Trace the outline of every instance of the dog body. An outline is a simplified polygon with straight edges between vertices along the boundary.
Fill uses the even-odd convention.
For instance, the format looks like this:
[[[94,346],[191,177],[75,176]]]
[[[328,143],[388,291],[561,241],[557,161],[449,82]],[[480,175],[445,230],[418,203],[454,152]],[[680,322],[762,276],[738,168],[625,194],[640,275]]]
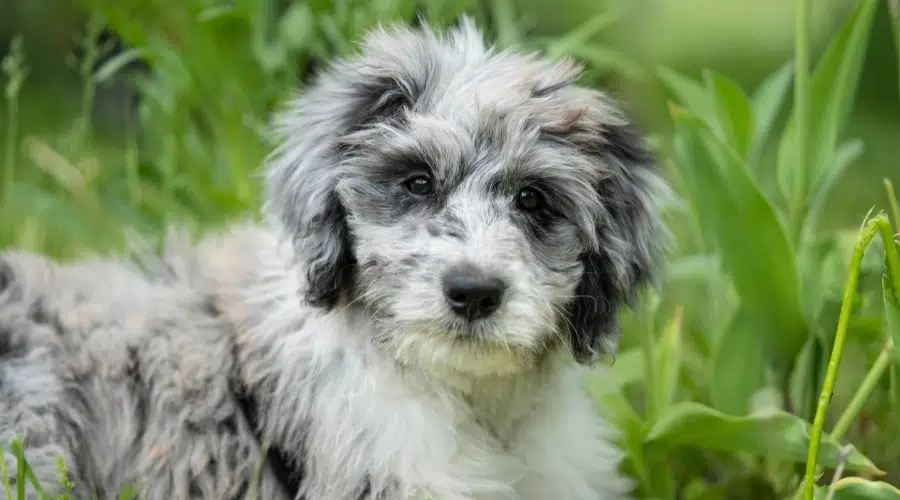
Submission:
[[[405,499],[626,499],[630,485],[617,471],[621,454],[613,445],[613,430],[597,415],[582,386],[582,367],[614,348],[617,332],[616,309],[652,277],[662,236],[653,195],[661,186],[651,161],[619,112],[600,94],[574,85],[579,70],[569,63],[486,49],[471,21],[465,20],[446,37],[424,30],[375,31],[363,45],[362,56],[336,62],[278,118],[279,146],[268,161],[266,223],[240,225],[194,244],[176,242],[146,271],[108,259],[61,265],[33,255],[9,254],[0,257],[0,438],[6,442],[23,432],[29,460],[39,479],[53,485],[57,455],[65,458],[77,488],[95,487],[101,498],[113,497],[125,483],[138,484],[146,498],[300,498],[308,500]]]

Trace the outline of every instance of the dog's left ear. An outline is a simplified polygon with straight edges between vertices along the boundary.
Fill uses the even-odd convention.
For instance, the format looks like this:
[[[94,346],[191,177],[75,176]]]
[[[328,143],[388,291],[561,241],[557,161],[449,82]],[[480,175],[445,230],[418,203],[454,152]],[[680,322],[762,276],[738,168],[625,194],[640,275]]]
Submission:
[[[590,364],[601,354],[613,354],[620,334],[617,310],[624,305],[630,305],[642,286],[655,280],[658,263],[668,238],[657,207],[658,198],[669,191],[658,173],[655,158],[634,128],[623,119],[612,120],[608,113],[615,110],[606,104],[603,111],[590,110],[584,115],[572,142],[605,172],[596,187],[604,216],[599,218],[597,232],[599,244],[582,255],[584,272],[570,309],[571,341],[574,356],[579,363]]]

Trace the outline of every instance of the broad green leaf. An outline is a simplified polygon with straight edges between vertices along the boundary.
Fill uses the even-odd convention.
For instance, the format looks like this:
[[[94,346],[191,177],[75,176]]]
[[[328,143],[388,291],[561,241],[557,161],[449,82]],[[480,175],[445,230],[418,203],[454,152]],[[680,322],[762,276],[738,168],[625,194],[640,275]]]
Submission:
[[[832,500],[900,500],[900,490],[890,484],[880,481],[872,481],[857,477],[847,477],[839,480],[834,484]]]
[[[713,407],[722,412],[733,415],[742,415],[748,413],[750,398],[765,385],[765,358],[760,339],[755,330],[755,317],[741,308],[721,335],[712,360],[712,371],[710,379],[710,396]]]
[[[870,27],[878,2],[877,0],[862,0],[826,49],[811,76],[810,83],[809,152],[807,157],[809,165],[797,165],[797,144],[795,111],[791,115],[780,143],[777,165],[779,186],[784,196],[791,197],[797,180],[797,169],[806,168],[808,173],[806,191],[812,195],[817,192],[829,169],[836,165],[833,160],[841,133],[849,116],[856,94],[869,37]]]
[[[764,80],[759,86],[751,98],[751,107],[754,119],[753,134],[750,151],[749,160],[752,165],[759,161],[763,148],[791,86],[794,68],[793,60],[789,60]]]
[[[708,87],[712,92],[718,124],[724,140],[742,156],[746,158],[753,135],[754,117],[747,96],[737,84],[725,76],[710,70],[706,70],[704,76]]]
[[[793,250],[773,206],[750,175],[745,162],[733,151],[719,141],[700,120],[686,112],[676,110],[673,114],[675,129],[675,159],[692,195],[695,215],[706,239],[715,243],[721,253],[723,268],[731,278],[746,312],[754,316],[760,338],[767,354],[782,362],[793,360],[806,339],[807,331],[800,303],[798,273]]]
[[[748,453],[754,455],[786,459],[801,463],[806,462],[811,424],[789,413],[777,410],[745,416],[730,416],[696,402],[684,402],[671,406],[651,428],[646,439],[647,443],[669,446],[681,445],[735,453]],[[824,435],[820,447],[818,463],[827,467],[836,467],[841,458],[841,445]],[[846,462],[850,470],[879,475],[884,474],[873,462],[853,447]]]

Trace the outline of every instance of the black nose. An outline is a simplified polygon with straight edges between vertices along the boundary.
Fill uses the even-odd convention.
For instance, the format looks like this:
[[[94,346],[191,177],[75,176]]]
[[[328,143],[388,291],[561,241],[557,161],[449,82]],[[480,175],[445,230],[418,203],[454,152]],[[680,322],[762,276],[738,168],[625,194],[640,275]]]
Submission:
[[[469,267],[463,267],[450,270],[443,276],[443,291],[450,306],[455,313],[466,318],[471,321],[489,316],[499,308],[506,286],[502,280]]]

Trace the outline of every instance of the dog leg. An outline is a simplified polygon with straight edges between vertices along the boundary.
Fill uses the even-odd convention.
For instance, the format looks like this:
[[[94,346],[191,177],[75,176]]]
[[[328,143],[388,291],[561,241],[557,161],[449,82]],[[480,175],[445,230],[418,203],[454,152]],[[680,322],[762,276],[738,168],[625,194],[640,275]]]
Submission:
[[[62,488],[61,475],[58,467],[62,458],[67,469],[73,474],[77,467],[64,443],[68,442],[63,422],[59,419],[61,399],[58,380],[48,365],[45,353],[40,348],[30,349],[26,347],[17,353],[15,349],[0,353],[0,442],[4,447],[4,457],[11,483],[15,484],[18,473],[18,461],[11,451],[12,442],[22,437],[24,446],[24,456],[35,478],[47,494],[58,492]],[[0,315],[0,346],[10,348],[10,339],[22,331],[9,331],[10,323]],[[26,479],[27,499],[38,499],[37,492]],[[5,488],[0,487],[0,498],[6,498]],[[16,495],[15,485],[12,494]],[[23,324],[19,322],[14,328]]]

